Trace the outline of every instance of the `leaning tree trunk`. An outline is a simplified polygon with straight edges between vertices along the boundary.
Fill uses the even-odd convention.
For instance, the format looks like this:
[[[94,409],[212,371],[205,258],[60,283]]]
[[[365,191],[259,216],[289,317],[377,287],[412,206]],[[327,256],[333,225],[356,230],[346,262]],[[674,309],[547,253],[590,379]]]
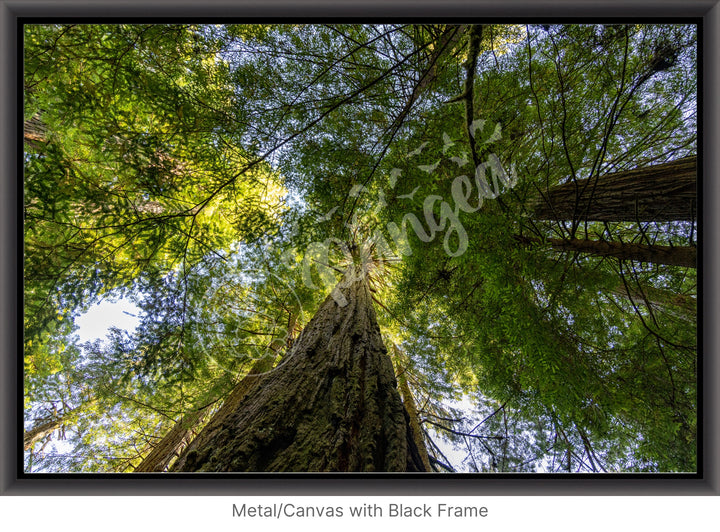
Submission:
[[[697,249],[692,246],[680,246],[646,245],[630,243],[610,242],[599,240],[567,239],[569,240],[548,238],[547,242],[555,249],[563,251],[586,253],[603,257],[614,257],[621,260],[635,260],[633,261],[696,268],[696,257]]]
[[[399,385],[399,389],[404,405],[409,417],[411,431],[416,445],[426,471],[432,471],[428,454],[419,420],[419,416],[414,398],[407,379],[406,368],[398,368],[397,377]],[[392,343],[392,347],[396,362],[400,361],[400,352],[396,345]]]
[[[409,424],[411,430],[412,436],[417,448],[425,470],[432,471],[427,450],[424,442],[423,433],[420,424],[418,411],[404,372],[401,372],[398,378],[400,390],[404,405],[408,414]]]
[[[39,441],[56,430],[60,428],[67,417],[67,414],[61,416],[55,417],[49,420],[45,420],[24,433],[23,442],[23,446],[25,451],[31,450],[35,443]]]
[[[601,240],[569,239],[561,239],[551,238],[543,239],[521,235],[514,235],[515,240],[524,245],[535,245],[550,244],[556,251],[584,253],[602,257],[612,257],[622,260],[631,260],[650,263],[696,268],[697,247],[691,246],[676,246],[650,245],[616,242],[609,242]]]
[[[697,219],[697,157],[688,157],[667,163],[626,171],[609,174],[595,178],[568,182],[552,188],[541,198],[537,199],[532,207],[535,217],[539,219],[558,220],[619,221],[663,221],[684,220],[691,221]]]
[[[134,472],[164,472],[174,457],[179,455],[182,450],[189,442],[193,435],[193,430],[200,424],[209,407],[205,408],[191,412],[183,416],[153,448],[137,467],[134,470]]]
[[[195,435],[195,430],[201,423],[209,407],[209,405],[184,416],[160,441],[134,470],[134,472],[161,472],[166,470],[174,458],[180,455],[184,449],[190,445]],[[297,313],[292,313],[288,321],[288,329],[285,334],[274,337],[269,346],[270,354],[255,361],[248,373],[238,382],[230,392],[221,407],[206,425],[205,430],[213,431],[227,416],[238,408],[244,398],[254,386],[262,375],[271,370],[280,350],[290,343],[297,318]]]
[[[626,286],[622,281],[611,291],[614,294],[630,300],[635,304],[643,302],[647,306],[653,309],[658,308],[669,314],[686,321],[694,321],[697,317],[697,301],[694,297],[657,288],[648,285],[636,286]]]
[[[425,471],[410,428],[409,419],[398,393],[392,364],[382,341],[366,279],[359,267],[351,267],[333,293],[325,300],[280,364],[272,371],[261,376],[235,409],[217,422],[213,419],[171,468],[177,471]]]

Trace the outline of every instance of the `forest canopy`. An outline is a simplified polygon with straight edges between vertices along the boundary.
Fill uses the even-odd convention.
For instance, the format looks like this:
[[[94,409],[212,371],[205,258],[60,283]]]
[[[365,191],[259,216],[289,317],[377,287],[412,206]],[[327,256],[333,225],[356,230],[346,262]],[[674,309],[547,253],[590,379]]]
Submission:
[[[697,202],[697,26],[692,24],[271,24],[26,24],[23,28],[23,244],[24,448],[26,472],[330,471],[523,472],[696,472],[698,467]],[[138,306],[139,327],[129,332],[115,328],[105,341],[80,342],[75,321],[101,302],[125,299]]]

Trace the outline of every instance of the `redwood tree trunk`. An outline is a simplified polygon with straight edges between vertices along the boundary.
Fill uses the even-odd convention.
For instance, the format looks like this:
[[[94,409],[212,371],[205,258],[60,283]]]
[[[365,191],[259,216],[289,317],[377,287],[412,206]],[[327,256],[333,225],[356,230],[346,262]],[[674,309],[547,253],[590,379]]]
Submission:
[[[258,376],[256,384],[234,409],[217,420],[213,419],[171,467],[176,471],[423,471],[424,467],[413,438],[408,416],[398,393],[393,367],[382,340],[366,279],[357,267],[350,269],[336,289],[345,297],[343,307],[332,296],[328,296],[280,364],[271,372]]]
[[[614,173],[591,179],[565,183],[550,189],[544,198],[538,199],[533,207],[534,214],[538,219],[561,220],[617,221],[650,221],[695,220],[697,216],[697,166],[696,157],[688,157],[671,162],[628,171]]]
[[[259,377],[272,369],[279,352],[292,339],[292,331],[296,325],[297,313],[292,313],[288,321],[288,329],[285,335],[274,337],[269,347],[270,354],[257,360],[246,375],[236,384],[224,401],[221,407],[207,424],[206,429],[210,431],[221,424],[222,420],[237,409],[245,397],[258,381]],[[192,441],[195,432],[193,429],[201,423],[209,407],[192,412],[183,417],[161,440],[134,470],[134,472],[161,472],[166,470],[174,457],[178,456]]]
[[[158,443],[152,449],[139,465],[134,470],[134,472],[164,472],[174,457],[178,455],[191,439],[193,434],[193,430],[202,420],[207,410],[207,408],[188,413],[182,417]]]
[[[626,287],[624,283],[620,282],[612,292],[617,295],[632,300],[636,305],[642,303],[652,308],[659,308],[668,313],[678,318],[689,321],[696,319],[697,315],[697,301],[694,297],[656,288],[648,285],[644,285],[640,287],[633,285]]]
[[[599,240],[591,240],[573,239],[567,240],[550,238],[546,240],[556,249],[564,251],[575,251],[599,256],[614,257],[619,259],[695,268],[697,249],[692,246],[678,246],[646,245],[630,243],[610,242]]]

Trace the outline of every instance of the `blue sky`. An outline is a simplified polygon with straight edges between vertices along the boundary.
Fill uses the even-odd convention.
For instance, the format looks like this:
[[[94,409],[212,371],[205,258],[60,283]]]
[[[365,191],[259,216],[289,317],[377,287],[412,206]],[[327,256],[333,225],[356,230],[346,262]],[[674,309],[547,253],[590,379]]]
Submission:
[[[74,333],[80,337],[80,343],[91,341],[98,339],[104,340],[109,332],[110,327],[115,327],[132,333],[139,323],[139,316],[140,309],[128,300],[121,299],[114,302],[106,300],[94,306],[86,313],[75,319],[75,323],[80,328]]]

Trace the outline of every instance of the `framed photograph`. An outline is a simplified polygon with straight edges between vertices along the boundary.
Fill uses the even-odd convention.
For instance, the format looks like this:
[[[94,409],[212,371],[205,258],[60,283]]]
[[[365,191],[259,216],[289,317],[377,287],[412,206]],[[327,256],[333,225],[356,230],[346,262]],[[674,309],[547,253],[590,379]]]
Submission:
[[[708,490],[717,427],[708,425],[717,374],[711,321],[711,247],[713,180],[702,177],[717,164],[710,113],[717,110],[707,57],[716,53],[717,31],[705,3],[579,6],[576,13],[528,3],[527,11],[478,5],[417,3],[410,18],[402,1],[370,13],[361,6],[291,5],[283,19],[251,6],[210,2],[202,15],[193,6],[159,1],[143,14],[136,3],[99,7],[60,2],[45,11],[28,3],[3,18],[6,44],[16,51],[15,104],[17,158],[5,163],[18,182],[6,183],[19,260],[2,279],[17,289],[16,360],[8,360],[6,376],[16,388],[17,438],[8,440],[22,485],[51,487],[58,480],[106,489],[184,489],[190,485],[213,494],[222,481],[268,486],[277,480],[326,492],[347,484],[395,491],[412,479],[432,489],[573,492]]]

